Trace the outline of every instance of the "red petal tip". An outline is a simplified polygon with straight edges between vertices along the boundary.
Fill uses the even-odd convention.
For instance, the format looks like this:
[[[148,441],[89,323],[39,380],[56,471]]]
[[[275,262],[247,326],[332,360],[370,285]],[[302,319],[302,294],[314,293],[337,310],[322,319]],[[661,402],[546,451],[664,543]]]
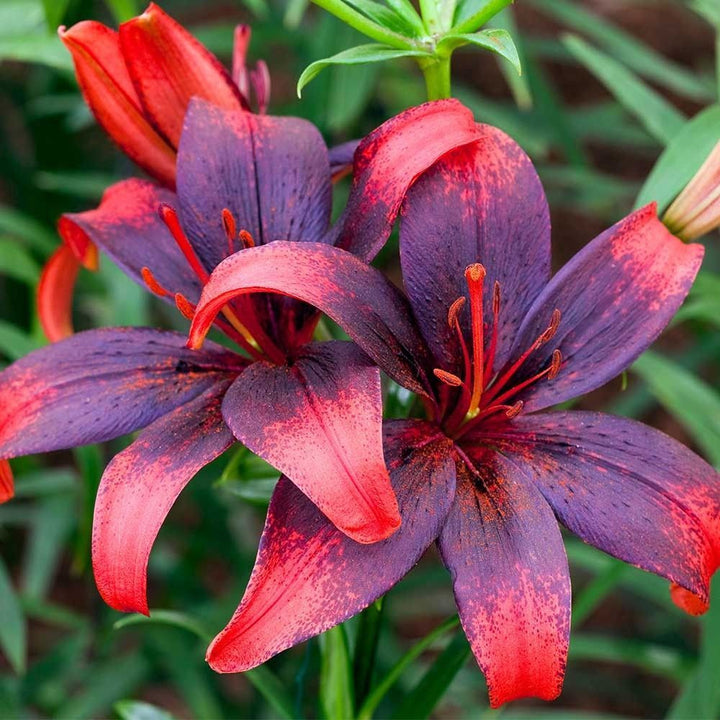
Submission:
[[[692,592],[675,583],[670,583],[670,593],[671,599],[675,605],[690,615],[697,616],[704,614],[709,608],[709,602]]]

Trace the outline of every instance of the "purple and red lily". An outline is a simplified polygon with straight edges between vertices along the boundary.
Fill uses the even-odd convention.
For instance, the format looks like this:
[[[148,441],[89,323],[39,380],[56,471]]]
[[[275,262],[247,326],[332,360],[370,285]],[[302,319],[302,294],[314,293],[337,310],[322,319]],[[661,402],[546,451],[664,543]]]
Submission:
[[[416,180],[401,202],[400,249],[406,296],[395,290],[382,274],[346,251],[325,245],[276,243],[235,255],[219,264],[206,285],[191,327],[191,347],[198,347],[216,312],[251,289],[284,293],[316,305],[334,319],[394,380],[424,397],[427,418],[387,422],[384,427],[385,456],[402,517],[401,529],[382,542],[363,547],[342,535],[283,477],[274,492],[251,581],[236,614],[207,651],[211,666],[221,672],[243,671],[355,614],[384,593],[410,569],[434,540],[451,575],[461,622],[487,680],[492,706],[525,696],[555,699],[563,683],[570,627],[570,578],[558,521],[587,542],[620,559],[671,580],[675,599],[698,611],[707,606],[709,579],[720,563],[720,478],[713,468],[676,441],[640,423],[595,412],[546,410],[599,387],[620,373],[653,342],[680,306],[701,264],[703,247],[684,244],[661,224],[652,205],[634,213],[595,238],[550,280],[550,223],[545,195],[530,160],[512,140],[493,127],[478,125],[478,141],[449,152]],[[411,115],[404,114],[377,130],[359,147],[359,157],[370,147],[384,160],[413,141]],[[384,193],[377,177],[370,186],[384,213],[361,219],[374,232],[356,235],[356,243],[369,249],[382,242],[399,202],[397,186]],[[332,296],[313,289],[330,283],[339,289]],[[356,176],[356,187],[366,187],[367,176]],[[374,170],[380,177],[391,164]]]

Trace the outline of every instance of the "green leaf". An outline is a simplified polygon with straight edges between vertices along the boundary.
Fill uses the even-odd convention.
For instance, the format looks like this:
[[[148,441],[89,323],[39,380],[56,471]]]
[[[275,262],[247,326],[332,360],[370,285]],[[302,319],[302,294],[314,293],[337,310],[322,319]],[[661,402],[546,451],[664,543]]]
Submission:
[[[124,22],[139,14],[140,12],[140,5],[138,0],[105,0],[105,3],[112,14],[117,24]]]
[[[4,0],[0,4],[0,38],[15,36],[29,35],[35,33],[47,34],[47,29],[44,20],[45,15],[42,3],[38,0]]]
[[[687,430],[714,466],[720,467],[720,395],[708,384],[672,361],[652,352],[647,352],[632,365],[632,371],[642,377],[656,398]]]
[[[69,75],[73,73],[73,68],[71,56],[63,46],[59,38],[54,35],[35,34],[31,35],[9,36],[0,36],[0,60],[8,60],[40,64],[60,70]]]
[[[245,672],[243,676],[249,680],[281,718],[285,720],[297,720],[298,716],[293,704],[288,695],[285,686],[275,674],[270,669],[263,665]]]
[[[146,616],[141,614],[132,614],[124,617],[117,621],[113,625],[113,630],[119,630],[136,625],[149,625],[161,624],[181,628],[197,636],[208,644],[212,638],[212,633],[197,620],[189,615],[177,611],[159,610],[152,610],[150,616]]]
[[[34,181],[38,188],[46,191],[83,199],[100,200],[105,190],[121,178],[103,173],[71,172],[60,172],[38,171],[34,177]]]
[[[688,70],[664,57],[642,42],[604,19],[595,12],[590,12],[582,8],[581,4],[564,0],[535,0],[534,4],[561,22],[591,39],[599,45],[616,60],[642,76],[684,97],[704,101],[714,99],[715,95],[712,81],[705,82],[699,78],[697,73]]]
[[[119,716],[121,720],[173,720],[173,716],[169,713],[161,708],[146,702],[130,700],[122,700],[114,704],[114,710]]]
[[[11,579],[4,564],[0,558],[0,619],[0,647],[16,673],[21,674],[25,672],[27,651],[26,620]]]
[[[705,321],[720,327],[720,275],[703,270],[699,273],[687,299],[674,318],[675,323],[689,320],[698,320]]]
[[[353,671],[355,694],[355,700],[358,705],[363,702],[369,690],[373,679],[384,606],[384,598],[381,597],[365,609],[360,615],[355,636],[353,659]]]
[[[699,169],[720,139],[720,105],[712,105],[702,111],[684,124],[671,140],[659,158],[645,182],[636,201],[636,209],[652,201],[657,201],[660,215],[688,183]]]
[[[326,720],[345,720],[354,716],[354,692],[347,638],[344,626],[340,625],[325,632],[320,638],[321,661],[319,694],[323,714]]]
[[[373,43],[354,47],[327,58],[313,62],[305,69],[298,80],[297,91],[299,98],[303,88],[324,69],[331,65],[354,65],[377,62],[406,57],[428,57],[428,53],[423,51],[397,49],[386,45]]]
[[[429,717],[435,707],[444,694],[459,671],[464,665],[470,656],[471,652],[469,644],[463,631],[459,631],[453,638],[447,647],[436,659],[418,684],[407,694],[394,714],[394,718],[405,720],[423,719]]]
[[[32,286],[36,284],[38,280],[41,269],[29,253],[15,241],[7,239],[0,238],[0,274],[4,274],[26,283]]]
[[[511,90],[513,97],[518,108],[523,111],[529,111],[533,105],[532,93],[528,78],[521,70],[525,63],[525,56],[522,42],[517,42],[516,49],[519,60],[519,70],[515,72],[505,63],[499,63],[500,69]],[[510,7],[492,18],[488,24],[492,28],[505,30],[513,37],[519,37],[513,11]]]
[[[575,35],[565,35],[562,39],[563,44],[569,49],[573,56],[604,84],[626,110],[639,119],[651,134],[663,144],[669,143],[682,128],[685,122],[684,116],[631,71],[612,57],[594,47]]]
[[[0,232],[23,240],[28,246],[45,253],[53,252],[60,241],[55,233],[34,219],[12,208],[0,204]]]
[[[720,28],[720,5],[717,4],[716,0],[691,0],[690,4],[689,4],[692,9],[706,19],[710,23]]]
[[[0,320],[0,354],[4,355],[11,360],[16,360],[24,356],[38,347],[34,339],[26,334],[10,323]]]
[[[481,27],[514,1],[512,0],[467,0],[458,5],[455,15],[455,22],[450,31],[460,34],[474,31]]]
[[[606,570],[602,571],[579,592],[575,592],[572,610],[572,626],[577,627],[581,625],[616,587],[621,581],[629,566],[618,560],[614,560]]]
[[[47,25],[50,32],[54,33],[59,25],[61,25],[70,2],[70,0],[42,0],[42,4],[44,9]]]
[[[399,34],[412,36],[425,34],[425,28],[416,13],[416,17],[419,23],[408,23],[404,16],[398,14],[392,9],[372,0],[346,0],[347,4],[351,5],[375,22],[380,25]]]
[[[508,60],[515,68],[518,74],[522,73],[518,52],[514,42],[509,32],[503,29],[489,29],[470,34],[447,34],[437,44],[438,53],[450,55],[455,49],[469,44],[492,52]]]
[[[387,4],[394,10],[396,14],[404,18],[404,19],[409,26],[414,28],[417,35],[423,35],[426,31],[424,24],[421,18],[418,14],[413,5],[409,0],[386,0]]]

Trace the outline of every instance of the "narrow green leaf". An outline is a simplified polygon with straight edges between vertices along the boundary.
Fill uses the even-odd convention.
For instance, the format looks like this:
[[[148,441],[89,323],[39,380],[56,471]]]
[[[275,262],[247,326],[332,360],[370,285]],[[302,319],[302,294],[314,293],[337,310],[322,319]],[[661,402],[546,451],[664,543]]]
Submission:
[[[374,687],[357,713],[357,720],[371,720],[377,707],[388,692],[394,685],[408,666],[437,640],[449,631],[459,627],[459,618],[455,616],[447,620],[411,647],[387,673],[379,684]]]
[[[152,610],[150,616],[138,614],[132,614],[124,617],[114,623],[113,630],[119,630],[136,625],[155,624],[162,624],[184,629],[202,639],[204,642],[209,643],[212,639],[212,633],[200,622],[194,618],[181,612],[164,610]]]
[[[469,44],[492,52],[508,60],[514,67],[518,74],[522,73],[518,52],[514,42],[509,32],[503,29],[489,29],[470,34],[447,34],[437,43],[437,52],[449,54],[454,50]]]
[[[622,562],[614,559],[606,570],[602,571],[579,592],[575,596],[572,608],[572,624],[574,628],[581,625],[613,590],[618,586],[629,566]]]
[[[403,17],[407,24],[414,28],[416,35],[423,35],[426,31],[424,24],[412,3],[408,0],[386,0],[387,4],[400,16]]]
[[[720,468],[720,395],[708,384],[672,361],[652,352],[646,352],[632,366],[632,371],[642,377],[656,398],[688,431],[712,464]]]
[[[35,285],[39,279],[40,269],[38,265],[26,249],[19,245],[16,241],[0,238],[0,273],[24,282],[29,285]]]
[[[348,4],[354,7],[376,23],[390,30],[403,35],[413,36],[418,34],[417,29],[417,25],[408,23],[403,16],[399,15],[392,9],[374,0],[345,0]],[[424,34],[424,28],[421,23],[421,29],[419,34]]]
[[[709,23],[714,25],[720,30],[720,5],[714,0],[691,0],[690,6],[693,10],[706,19]]]
[[[320,638],[321,664],[319,685],[320,701],[324,717],[328,720],[346,720],[352,717],[354,712],[354,693],[347,638],[344,626],[340,625],[325,632]]]
[[[87,629],[90,623],[89,619],[65,607],[53,603],[27,597],[22,599],[22,606],[26,614],[29,618],[42,621],[44,623],[74,630]]]
[[[546,13],[597,43],[605,51],[616,60],[642,76],[684,97],[707,102],[715,97],[712,82],[702,80],[697,74],[667,59],[639,40],[601,17],[597,13],[586,10],[579,3],[566,0],[535,0],[534,4]]]
[[[345,50],[333,56],[311,63],[302,73],[297,84],[297,93],[300,98],[302,89],[324,69],[331,65],[355,65],[367,63],[381,62],[393,59],[407,57],[427,57],[428,53],[417,50],[403,50],[380,44],[366,44]]]
[[[0,204],[0,232],[21,239],[30,247],[46,253],[52,252],[57,247],[59,240],[55,233],[34,219],[12,208]]]
[[[101,173],[73,172],[58,172],[40,171],[35,174],[34,181],[38,188],[46,191],[83,199],[94,200],[100,200],[105,190],[120,179],[112,175]]]
[[[284,26],[291,30],[296,30],[299,26],[309,6],[309,0],[288,0],[283,19]]]
[[[0,60],[8,60],[40,64],[63,71],[68,75],[72,75],[72,59],[56,35],[47,35],[43,33],[35,35],[5,36],[0,36]]]
[[[513,0],[468,0],[458,7],[456,14],[456,21],[450,32],[461,34],[475,31],[481,27],[505,8],[513,2]]]
[[[130,20],[133,17],[140,14],[140,5],[138,0],[105,0],[105,3],[112,14],[117,24]]]
[[[523,111],[529,111],[533,105],[532,93],[527,76],[521,71],[525,64],[524,40],[519,36],[512,7],[508,7],[489,21],[488,26],[492,28],[505,30],[514,38],[518,38],[516,45],[516,51],[518,55],[520,68],[516,73],[508,64],[500,62],[499,66],[502,73],[511,90],[513,97],[518,108]]]
[[[701,320],[720,327],[720,275],[701,270],[698,275],[687,299],[674,318],[674,322],[680,322],[688,320]]]
[[[565,35],[562,39],[563,44],[568,48],[575,58],[600,80],[622,105],[629,112],[639,119],[651,134],[664,144],[669,143],[682,128],[685,122],[684,116],[631,71],[612,57],[594,47],[575,35]]]
[[[76,492],[78,488],[78,480],[77,475],[71,468],[44,468],[36,472],[24,473],[15,478],[15,498],[22,498],[27,497],[32,498],[45,496],[60,493]]]
[[[70,3],[70,0],[42,0],[47,25],[50,32],[54,33],[58,26],[62,24],[65,14]]]
[[[25,672],[27,652],[26,621],[22,608],[10,577],[4,564],[0,558],[0,619],[0,647],[16,673],[21,674]]]
[[[357,627],[353,660],[353,672],[356,704],[359,706],[365,699],[372,683],[382,620],[384,604],[384,598],[382,597],[370,605],[361,613]]]
[[[298,715],[293,704],[288,695],[285,686],[275,674],[265,666],[263,665],[245,672],[243,676],[249,680],[281,718],[285,720],[298,720]]]
[[[37,348],[37,344],[33,338],[29,336],[10,323],[0,320],[0,354],[5,356],[12,360],[16,360]]]
[[[681,191],[699,169],[720,139],[720,105],[713,105],[705,109],[688,121],[684,125],[669,142],[644,183],[636,202],[636,209],[653,201],[658,202],[658,211],[660,215]]]
[[[453,638],[447,647],[436,659],[420,681],[405,697],[395,712],[393,717],[399,720],[408,720],[423,719],[429,717],[435,707],[444,694],[459,671],[464,665],[470,656],[471,652],[469,644],[462,629]]]
[[[173,716],[168,712],[152,704],[140,701],[130,700],[123,700],[116,703],[113,708],[120,718],[120,720],[173,720]]]

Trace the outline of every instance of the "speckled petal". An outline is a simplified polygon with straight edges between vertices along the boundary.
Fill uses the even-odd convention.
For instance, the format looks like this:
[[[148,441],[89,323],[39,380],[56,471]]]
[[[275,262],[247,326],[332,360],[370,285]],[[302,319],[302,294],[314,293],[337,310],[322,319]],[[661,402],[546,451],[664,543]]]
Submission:
[[[455,484],[455,470],[448,441],[432,426],[416,421],[395,421],[387,424],[385,430],[385,451],[403,522],[399,530],[386,540],[369,545],[358,544],[336,529],[289,480],[281,477],[272,499],[254,570],[242,601],[230,622],[208,648],[207,658],[212,668],[219,672],[239,672],[255,667],[274,655],[351,617],[383,594],[408,572],[437,535],[452,500]]]
[[[223,405],[223,415],[238,439],[291,479],[339,529],[359,543],[371,543],[384,539],[396,531],[400,523],[397,505],[383,457],[382,438],[382,397],[379,371],[354,343],[335,341],[307,344],[288,366],[279,366],[257,361],[240,375],[228,392]]]
[[[587,542],[616,557],[675,582],[707,601],[709,578],[720,563],[720,475],[699,457],[673,439],[654,429],[632,420],[591,412],[552,412],[518,417],[504,428],[483,431],[484,439],[477,437],[476,442],[490,443],[517,465],[522,465],[531,476],[564,525]]]
[[[0,373],[0,459],[72,447],[108,440],[148,425],[159,417],[199,395],[225,378],[233,378],[248,363],[239,356],[212,344],[200,352],[188,350],[182,334],[143,328],[108,328],[83,332],[29,354]]]
[[[477,660],[487,679],[491,706],[496,708],[508,701],[525,697],[537,697],[547,700],[555,699],[561,691],[566,662],[570,624],[570,583],[567,560],[558,524],[550,507],[523,471],[493,452],[475,458],[475,472],[459,462],[457,494],[439,540],[441,555],[452,576],[455,596],[462,624]]]
[[[128,448],[115,456],[104,472],[99,488],[94,513],[92,547],[93,567],[97,587],[105,602],[119,611],[149,614],[146,593],[148,560],[153,543],[161,526],[178,495],[197,472],[231,446],[234,440],[231,432],[222,419],[220,405],[224,393],[231,381],[222,379],[201,395],[157,420],[144,430]]]

